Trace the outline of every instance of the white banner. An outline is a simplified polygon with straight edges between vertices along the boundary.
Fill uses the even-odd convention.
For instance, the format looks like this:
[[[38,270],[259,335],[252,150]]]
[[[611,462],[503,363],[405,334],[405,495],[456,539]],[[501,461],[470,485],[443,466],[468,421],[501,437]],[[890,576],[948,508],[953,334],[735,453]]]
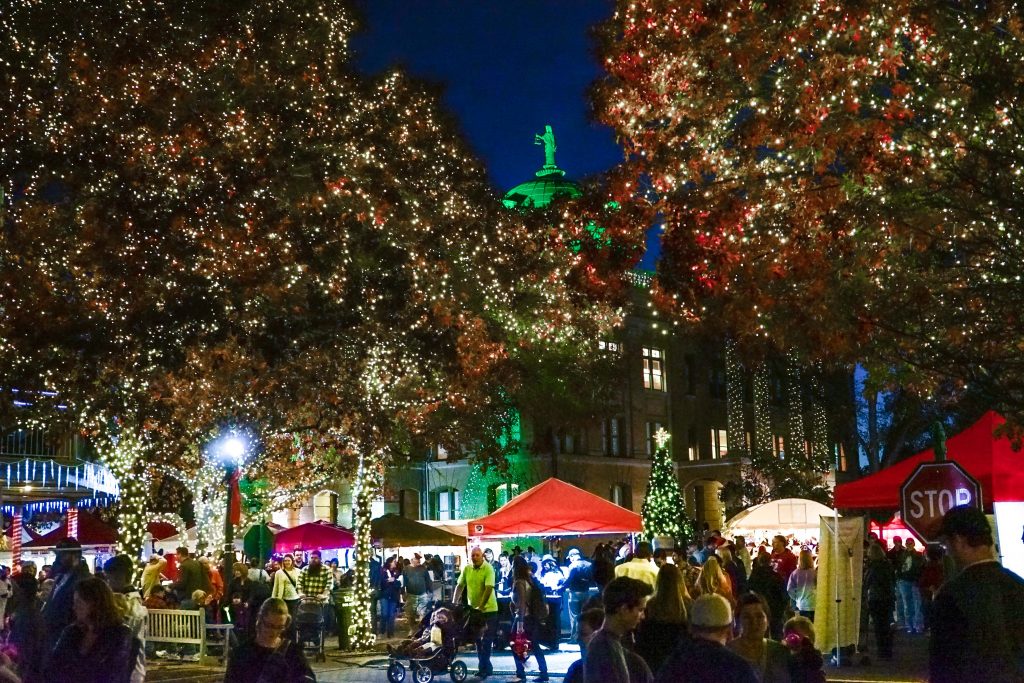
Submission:
[[[818,558],[815,622],[816,647],[826,654],[837,646],[844,647],[857,645],[860,638],[861,593],[863,580],[864,534],[864,521],[862,517],[838,519],[838,535],[835,531],[836,519],[821,517]]]

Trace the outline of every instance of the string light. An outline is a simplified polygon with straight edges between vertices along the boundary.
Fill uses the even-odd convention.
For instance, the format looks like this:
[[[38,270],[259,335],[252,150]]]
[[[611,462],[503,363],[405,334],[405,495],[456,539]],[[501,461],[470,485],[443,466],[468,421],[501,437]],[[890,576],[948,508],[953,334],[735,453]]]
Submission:
[[[955,381],[954,391],[973,386],[988,399],[1019,414],[1024,406],[1024,383],[1017,352],[1024,340],[1018,318],[1024,295],[1019,197],[1024,193],[1024,104],[1019,83],[1024,74],[1023,3],[850,3],[801,0],[710,5],[699,0],[621,0],[600,33],[605,77],[595,89],[597,118],[614,129],[626,155],[613,174],[621,179],[623,210],[645,211],[649,219],[665,223],[657,285],[661,303],[679,320],[702,320],[747,342],[840,365],[866,361],[880,376],[897,367],[900,386],[924,392]]]
[[[745,425],[745,374],[739,360],[734,340],[726,340],[725,349],[726,393],[727,405],[727,433],[728,455],[732,456],[749,457],[750,451],[747,441]]]
[[[694,531],[691,523],[685,514],[684,500],[675,471],[674,462],[667,446],[670,436],[668,432],[662,428],[656,431],[654,435],[656,450],[652,458],[651,470],[641,512],[644,537],[652,541],[659,537],[668,537],[685,543],[694,537]]]

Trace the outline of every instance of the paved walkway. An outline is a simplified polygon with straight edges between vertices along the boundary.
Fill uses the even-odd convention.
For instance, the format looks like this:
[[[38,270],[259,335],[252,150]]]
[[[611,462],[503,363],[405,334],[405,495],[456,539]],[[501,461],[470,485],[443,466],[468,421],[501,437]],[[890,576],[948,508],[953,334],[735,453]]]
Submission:
[[[829,681],[849,683],[888,681],[902,683],[918,683],[926,680],[927,662],[927,636],[900,634],[896,638],[894,659],[887,661],[878,660],[869,654],[856,656],[853,662],[840,668],[826,666],[826,676]],[[326,662],[314,664],[320,683],[386,681],[387,656],[382,653],[343,653],[336,649],[337,640],[328,644]],[[147,681],[217,683],[223,680],[223,667],[219,666],[156,660],[149,663]],[[573,661],[579,658],[578,648],[564,644],[560,651],[546,653],[550,676],[556,680],[560,679]],[[514,673],[513,657],[507,650],[491,656],[496,675],[489,680],[497,681],[508,680]],[[472,649],[467,649],[459,655],[468,664],[471,674],[476,668],[476,659]],[[536,671],[534,659],[527,663],[528,673]],[[447,681],[447,676],[439,676],[434,680]]]

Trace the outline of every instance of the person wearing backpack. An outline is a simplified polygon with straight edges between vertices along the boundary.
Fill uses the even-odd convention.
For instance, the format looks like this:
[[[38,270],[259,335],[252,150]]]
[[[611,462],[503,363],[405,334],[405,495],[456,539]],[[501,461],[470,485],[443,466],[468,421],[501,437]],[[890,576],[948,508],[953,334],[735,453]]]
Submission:
[[[513,658],[516,666],[516,676],[512,681],[525,682],[525,661],[532,654],[536,657],[539,669],[539,676],[534,680],[543,682],[548,681],[547,664],[543,652],[538,643],[542,628],[543,621],[548,617],[549,609],[545,599],[544,589],[534,576],[532,566],[522,556],[516,556],[513,562],[513,578],[512,603],[515,616],[512,631],[514,640],[521,632],[529,642],[529,647],[521,656],[517,653]]]

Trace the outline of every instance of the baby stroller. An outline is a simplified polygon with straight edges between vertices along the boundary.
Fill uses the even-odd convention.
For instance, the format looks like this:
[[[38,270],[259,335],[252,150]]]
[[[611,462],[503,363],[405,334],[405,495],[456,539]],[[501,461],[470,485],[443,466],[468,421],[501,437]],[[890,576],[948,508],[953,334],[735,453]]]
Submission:
[[[325,617],[324,613],[325,605],[322,600],[312,597],[302,597],[296,611],[296,626],[297,642],[306,654],[312,654],[315,660],[319,662],[326,661],[324,644],[325,640]]]
[[[413,681],[417,683],[430,683],[436,674],[448,673],[453,682],[461,683],[468,678],[468,668],[465,662],[457,658],[459,647],[464,643],[469,617],[469,612],[448,604],[438,602],[433,604],[415,636],[419,638],[429,633],[435,619],[435,614],[443,609],[451,618],[451,622],[441,626],[442,638],[441,646],[428,655],[421,657],[402,654],[389,645],[389,662],[387,670],[387,676],[389,683],[402,683],[406,680],[407,668],[411,672]],[[408,658],[408,665],[402,665],[401,658]]]

